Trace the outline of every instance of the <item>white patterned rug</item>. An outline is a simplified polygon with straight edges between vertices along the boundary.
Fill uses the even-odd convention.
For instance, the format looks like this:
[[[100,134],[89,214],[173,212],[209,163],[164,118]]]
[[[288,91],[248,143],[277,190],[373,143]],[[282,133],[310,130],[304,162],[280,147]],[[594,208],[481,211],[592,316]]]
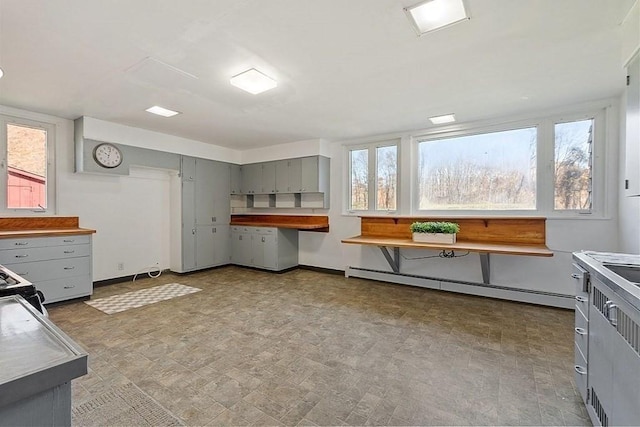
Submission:
[[[112,314],[158,302],[201,291],[201,289],[176,283],[172,283],[154,287],[98,299],[85,301],[85,303],[107,314]]]

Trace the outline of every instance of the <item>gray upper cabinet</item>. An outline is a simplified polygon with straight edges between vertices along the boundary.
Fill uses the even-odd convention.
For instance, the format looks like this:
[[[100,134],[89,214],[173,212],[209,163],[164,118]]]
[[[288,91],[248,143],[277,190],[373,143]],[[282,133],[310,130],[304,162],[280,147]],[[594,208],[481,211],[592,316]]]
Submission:
[[[247,194],[260,194],[262,191],[262,164],[260,163],[251,164],[243,165],[241,169],[242,173],[242,193]]]
[[[241,169],[240,165],[232,164],[228,164],[229,171],[230,185],[229,194],[242,194]]]
[[[276,194],[276,162],[267,162],[262,164],[261,194]]]
[[[206,225],[216,223],[214,208],[215,202],[213,187],[216,179],[216,171],[215,164],[212,160],[196,159],[195,184],[195,203],[196,225]]]
[[[181,159],[181,173],[182,181],[195,181],[196,177],[196,159],[192,157],[182,156]]]
[[[292,159],[281,160],[276,162],[276,193],[295,193],[300,192],[302,182],[301,173],[301,158],[294,158]]]

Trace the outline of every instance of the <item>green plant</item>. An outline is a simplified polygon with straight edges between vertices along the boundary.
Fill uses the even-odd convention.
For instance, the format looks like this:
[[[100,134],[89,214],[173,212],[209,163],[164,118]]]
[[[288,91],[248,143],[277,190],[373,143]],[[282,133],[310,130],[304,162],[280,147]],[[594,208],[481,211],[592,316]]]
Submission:
[[[459,232],[460,228],[457,223],[447,222],[413,222],[410,227],[411,232],[416,233],[435,233],[454,234]]]

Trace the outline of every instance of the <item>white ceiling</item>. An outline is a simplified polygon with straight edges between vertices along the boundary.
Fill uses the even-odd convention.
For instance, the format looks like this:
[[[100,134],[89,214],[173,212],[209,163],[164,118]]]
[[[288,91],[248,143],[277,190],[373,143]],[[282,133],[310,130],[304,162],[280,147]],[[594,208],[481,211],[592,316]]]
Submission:
[[[466,0],[472,19],[417,38],[402,8],[418,1],[405,0],[0,0],[0,66],[6,74],[0,81],[0,104],[70,118],[88,116],[238,149],[244,149],[317,138],[339,140],[429,127],[427,117],[453,112],[463,122],[515,114],[619,95],[625,87],[621,55],[621,22],[634,0]],[[258,95],[248,94],[228,84],[230,77],[254,66],[279,81],[277,89]],[[184,113],[171,118],[155,117],[144,110],[155,104]]]

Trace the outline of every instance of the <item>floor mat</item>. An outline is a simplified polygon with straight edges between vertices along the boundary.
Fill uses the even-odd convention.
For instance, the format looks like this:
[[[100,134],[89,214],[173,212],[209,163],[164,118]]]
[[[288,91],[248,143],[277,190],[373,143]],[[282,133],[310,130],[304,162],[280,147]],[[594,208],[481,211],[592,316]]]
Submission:
[[[118,387],[72,409],[72,426],[180,426],[184,424],[154,400],[133,384],[126,385]]]
[[[98,299],[85,301],[85,303],[107,314],[112,314],[158,302],[201,291],[201,289],[176,283],[172,283],[154,287]]]

